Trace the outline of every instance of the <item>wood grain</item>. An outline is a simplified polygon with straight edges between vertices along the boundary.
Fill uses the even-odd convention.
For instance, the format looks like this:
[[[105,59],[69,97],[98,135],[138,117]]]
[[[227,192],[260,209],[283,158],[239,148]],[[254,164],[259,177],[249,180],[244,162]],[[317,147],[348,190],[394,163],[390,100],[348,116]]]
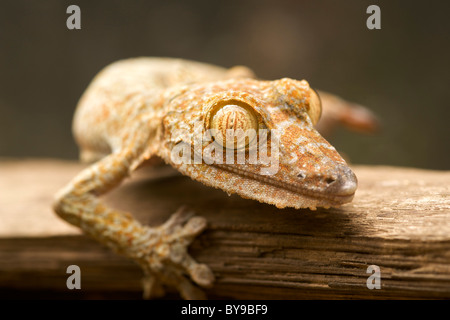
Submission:
[[[144,224],[159,225],[181,205],[187,205],[209,221],[208,229],[193,243],[190,251],[195,258],[211,267],[217,278],[215,286],[207,291],[209,298],[258,299],[333,299],[352,298],[369,299],[450,298],[450,172],[391,167],[353,166],[360,184],[353,202],[338,209],[320,209],[316,211],[288,209],[280,209],[213,189],[179,175],[168,167],[145,168],[135,174],[124,185],[105,196],[106,203],[131,212]],[[50,209],[53,194],[85,166],[76,163],[52,160],[4,160],[0,164],[0,297],[105,298],[139,298],[141,272],[132,262],[107,250],[57,218]],[[82,273],[82,290],[73,291],[66,288],[66,267],[72,264],[80,266]],[[378,265],[381,271],[381,290],[369,290],[366,285],[368,265]]]

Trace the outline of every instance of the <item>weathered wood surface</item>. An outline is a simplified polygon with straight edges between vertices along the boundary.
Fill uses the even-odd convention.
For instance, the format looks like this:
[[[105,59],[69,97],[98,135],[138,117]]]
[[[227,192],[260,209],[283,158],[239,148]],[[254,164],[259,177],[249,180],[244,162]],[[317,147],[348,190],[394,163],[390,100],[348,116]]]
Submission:
[[[450,298],[450,172],[390,167],[354,166],[359,182],[359,188],[353,202],[338,209],[310,211],[306,210],[280,209],[206,187],[165,167],[146,169],[138,172],[122,186],[105,196],[106,202],[121,209],[128,210],[144,223],[155,225],[161,223],[181,205],[187,205],[209,220],[209,228],[191,245],[191,253],[198,260],[209,265],[217,277],[216,285],[207,291],[209,298],[329,299],[350,298]],[[85,166],[76,163],[50,160],[2,160],[0,164],[0,297],[105,298],[139,298],[141,272],[132,262],[107,250],[57,218],[50,209],[53,194]],[[82,273],[82,289],[77,291],[66,289],[66,267],[73,264],[80,266]],[[366,286],[368,265],[378,265],[381,271],[381,290],[369,290]]]

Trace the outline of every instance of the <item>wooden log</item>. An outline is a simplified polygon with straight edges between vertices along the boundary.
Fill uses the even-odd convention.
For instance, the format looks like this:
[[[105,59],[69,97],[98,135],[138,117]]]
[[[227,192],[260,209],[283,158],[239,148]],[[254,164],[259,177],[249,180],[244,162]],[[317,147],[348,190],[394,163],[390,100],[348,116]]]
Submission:
[[[157,225],[163,222],[181,205],[187,205],[209,221],[208,229],[194,241],[189,251],[197,260],[210,266],[217,277],[214,287],[206,291],[209,298],[258,299],[335,299],[350,298],[371,299],[450,298],[450,172],[391,167],[353,166],[360,184],[353,202],[336,209],[300,210],[280,209],[213,189],[178,174],[169,167],[145,168],[137,172],[121,186],[105,196],[105,201],[112,206],[132,212],[143,223]],[[142,273],[135,264],[101,246],[55,216],[50,207],[54,193],[63,186],[85,166],[77,163],[51,160],[4,160],[0,164],[0,297],[97,298],[139,298],[141,294],[140,280]],[[82,290],[68,290],[66,286],[66,267],[74,264],[81,268]],[[368,289],[366,282],[371,273],[366,273],[369,265],[379,266],[381,274],[381,289]],[[169,297],[178,298],[175,293]]]

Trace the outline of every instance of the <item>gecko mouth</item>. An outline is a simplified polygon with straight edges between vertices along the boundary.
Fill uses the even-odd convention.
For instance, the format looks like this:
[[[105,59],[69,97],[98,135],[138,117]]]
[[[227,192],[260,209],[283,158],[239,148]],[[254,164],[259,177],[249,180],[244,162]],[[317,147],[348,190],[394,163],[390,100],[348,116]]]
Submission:
[[[240,169],[230,165],[222,164],[214,164],[214,166],[240,176],[251,179],[256,182],[289,191],[295,194],[318,200],[324,200],[332,205],[340,205],[349,202],[353,199],[356,188],[356,178],[352,172],[348,169],[351,173],[352,177],[350,182],[340,183],[345,188],[335,188],[335,192],[333,192],[326,191],[326,195],[323,191],[308,189],[298,185],[290,184],[269,176],[259,175],[255,173]],[[338,194],[336,191],[342,191]]]
[[[336,164],[335,173],[337,178],[331,182],[323,181],[324,185],[323,189],[314,188],[310,188],[297,184],[291,184],[271,176],[258,174],[251,171],[242,169],[234,165],[217,163],[208,158],[203,155],[203,159],[209,160],[209,167],[228,172],[237,177],[245,178],[260,186],[255,189],[251,188],[250,189],[243,185],[234,185],[232,188],[228,187],[228,192],[235,192],[246,198],[251,198],[259,201],[277,205],[282,208],[288,206],[299,208],[303,208],[308,207],[313,209],[318,206],[327,208],[332,207],[337,207],[341,205],[352,201],[357,187],[357,180],[355,175],[346,165]],[[223,187],[214,182],[206,181],[200,178],[205,183],[223,189]],[[263,200],[260,196],[267,191],[265,191],[267,187],[272,188],[272,192],[268,192]],[[195,148],[191,154],[193,162],[196,153]],[[289,195],[281,195],[279,191],[289,192]],[[288,201],[299,201],[297,206]],[[309,199],[308,205],[303,201]],[[260,195],[256,197],[256,192]],[[273,198],[278,194],[277,198]]]

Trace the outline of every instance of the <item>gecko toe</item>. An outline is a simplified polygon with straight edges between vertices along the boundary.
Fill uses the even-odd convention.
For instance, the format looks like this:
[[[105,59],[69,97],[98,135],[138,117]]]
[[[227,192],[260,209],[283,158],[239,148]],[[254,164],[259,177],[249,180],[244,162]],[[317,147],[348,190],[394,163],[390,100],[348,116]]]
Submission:
[[[191,271],[190,269],[190,274],[193,280],[198,284],[203,287],[211,287],[215,279],[214,275],[210,268],[207,265],[203,264],[197,264]]]
[[[214,275],[210,268],[205,264],[197,263],[193,258],[188,255],[186,255],[181,264],[184,269],[188,272],[193,281],[199,285],[203,287],[211,287],[215,279]]]
[[[158,298],[163,296],[165,295],[165,291],[160,282],[154,275],[148,273],[147,272],[142,280],[143,292],[143,299],[146,300],[154,298]]]
[[[196,216],[189,219],[189,220],[186,224],[183,229],[183,234],[189,236],[195,236],[202,232],[206,227],[207,226],[207,222],[205,218]]]
[[[191,218],[194,214],[194,212],[186,207],[187,206],[182,206],[173,214],[171,216],[161,227],[170,231],[183,224]]]
[[[183,277],[178,280],[177,284],[177,288],[183,298],[187,300],[206,300],[206,296],[204,292],[199,288],[192,284],[189,280],[184,277]]]

